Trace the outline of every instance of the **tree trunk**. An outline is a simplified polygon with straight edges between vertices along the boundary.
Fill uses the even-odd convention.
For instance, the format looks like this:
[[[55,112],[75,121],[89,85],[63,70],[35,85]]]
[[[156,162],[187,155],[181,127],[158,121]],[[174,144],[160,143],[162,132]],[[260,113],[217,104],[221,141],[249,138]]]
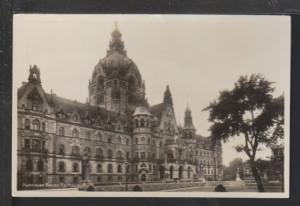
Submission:
[[[265,192],[264,186],[261,179],[260,175],[255,165],[255,162],[254,161],[250,161],[252,172],[253,175],[255,179],[257,186],[258,191],[261,192]]]

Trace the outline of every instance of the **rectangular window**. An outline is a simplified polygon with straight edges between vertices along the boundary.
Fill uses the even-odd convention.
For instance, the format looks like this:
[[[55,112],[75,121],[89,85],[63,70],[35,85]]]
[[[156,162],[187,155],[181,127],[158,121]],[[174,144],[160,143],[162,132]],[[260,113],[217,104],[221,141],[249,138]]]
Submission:
[[[40,141],[35,139],[33,140],[32,141],[32,147],[33,151],[38,152],[40,149]]]
[[[146,153],[145,152],[141,152],[141,158],[144,159],[146,158]]]
[[[31,148],[30,147],[30,139],[25,139],[24,142],[24,147],[27,149]]]
[[[92,134],[88,131],[87,130],[86,135],[87,139],[90,139],[91,135]]]

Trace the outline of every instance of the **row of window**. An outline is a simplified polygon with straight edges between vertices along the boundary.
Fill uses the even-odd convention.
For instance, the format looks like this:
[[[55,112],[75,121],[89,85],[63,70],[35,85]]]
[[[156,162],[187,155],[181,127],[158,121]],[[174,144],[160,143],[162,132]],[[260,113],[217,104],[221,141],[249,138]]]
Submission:
[[[152,155],[149,151],[148,153],[144,152],[135,152],[135,158],[147,159],[145,158],[148,158],[146,157],[155,159],[156,157],[155,153],[152,153]]]
[[[25,149],[29,149],[34,152],[39,152],[44,151],[46,147],[45,144],[46,144],[45,140],[36,139],[32,139],[26,138],[24,141],[24,147]]]
[[[34,119],[32,122],[32,124],[30,120],[31,119],[25,119],[25,124],[24,128],[27,129],[37,130],[40,131],[44,131],[46,130],[45,126],[45,122],[43,122],[41,123],[38,119]]]
[[[71,147],[71,154],[76,155],[80,155],[80,147],[76,145],[75,145]],[[98,148],[96,150],[95,156],[98,157],[104,158],[105,156],[103,150],[104,149]],[[60,144],[58,150],[58,154],[60,155],[64,155],[66,154],[65,150],[65,146],[62,144]],[[83,153],[88,155],[92,155],[92,151],[90,147],[86,147],[83,149]],[[106,157],[108,158],[112,158],[114,157],[113,152],[111,149],[108,149],[106,153]],[[116,153],[116,158],[118,159],[122,159],[123,157],[123,152],[119,150]],[[128,151],[126,154],[126,158],[128,158],[130,157],[130,153]]]
[[[134,124],[135,122],[134,126],[135,124],[135,128],[141,128],[150,127],[151,126],[150,121],[149,119],[145,120],[144,118],[139,119],[141,120],[135,119]]]
[[[61,161],[58,164],[58,172],[64,172],[66,171],[66,167],[65,162]],[[103,173],[104,171],[103,165],[101,164],[97,164],[96,168],[96,172],[99,173]],[[79,164],[75,162],[72,165],[72,172],[79,172]],[[106,168],[106,172],[109,173],[113,173],[114,171],[114,169],[112,164],[108,164]],[[120,163],[118,166],[117,164],[117,173],[122,173],[123,171],[123,167]],[[88,172],[90,173],[92,172],[91,165],[89,164],[85,166]],[[127,173],[129,169],[129,166],[127,166]]]
[[[25,170],[28,171],[33,171],[34,169],[34,165],[32,160],[27,160],[25,164]],[[37,165],[37,171],[41,171],[40,172],[44,171],[44,162],[42,160],[38,160]]]
[[[121,144],[123,143],[121,135],[117,136],[116,141],[113,141],[113,137],[111,135],[107,137],[107,143],[117,143]],[[74,128],[71,133],[72,137],[76,137],[77,139],[79,136],[79,130],[76,128]],[[103,141],[103,138],[101,133],[99,131],[93,138],[94,139],[98,141]],[[65,129],[64,127],[60,127],[58,131],[58,134],[61,136],[65,136]],[[86,131],[85,135],[87,138],[88,139],[92,139],[92,134],[90,131]],[[129,146],[130,142],[129,138],[124,138],[126,139],[125,142],[127,146],[128,144]]]

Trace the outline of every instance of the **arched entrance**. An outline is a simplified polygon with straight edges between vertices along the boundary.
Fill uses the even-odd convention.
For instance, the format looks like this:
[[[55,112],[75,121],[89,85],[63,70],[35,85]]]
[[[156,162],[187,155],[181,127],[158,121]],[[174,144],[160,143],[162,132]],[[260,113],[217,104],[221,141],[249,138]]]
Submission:
[[[172,164],[169,169],[170,175],[170,179],[173,179],[173,170],[174,168]]]
[[[143,174],[141,176],[141,181],[144,182],[146,181],[146,176],[147,175]]]
[[[188,167],[188,174],[187,175],[190,180],[191,177],[191,169],[192,168]]]
[[[165,170],[163,166],[161,166],[159,167],[160,175],[160,179],[163,179],[164,178],[164,174]]]
[[[180,179],[182,179],[183,171],[183,166],[179,166],[178,173],[179,180]]]

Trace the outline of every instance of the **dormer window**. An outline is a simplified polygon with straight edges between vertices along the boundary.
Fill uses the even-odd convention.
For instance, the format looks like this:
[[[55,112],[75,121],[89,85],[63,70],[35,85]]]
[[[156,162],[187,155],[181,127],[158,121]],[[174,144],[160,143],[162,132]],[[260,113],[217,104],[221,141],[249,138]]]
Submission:
[[[38,111],[39,109],[39,107],[37,103],[35,102],[33,103],[32,104],[32,110],[34,111]]]
[[[40,121],[36,119],[33,121],[33,129],[36,130],[40,130]]]
[[[30,129],[30,120],[29,119],[25,119],[25,129]]]
[[[75,129],[77,128],[73,129],[72,133],[72,137],[78,137],[79,135],[79,133],[77,129]]]

